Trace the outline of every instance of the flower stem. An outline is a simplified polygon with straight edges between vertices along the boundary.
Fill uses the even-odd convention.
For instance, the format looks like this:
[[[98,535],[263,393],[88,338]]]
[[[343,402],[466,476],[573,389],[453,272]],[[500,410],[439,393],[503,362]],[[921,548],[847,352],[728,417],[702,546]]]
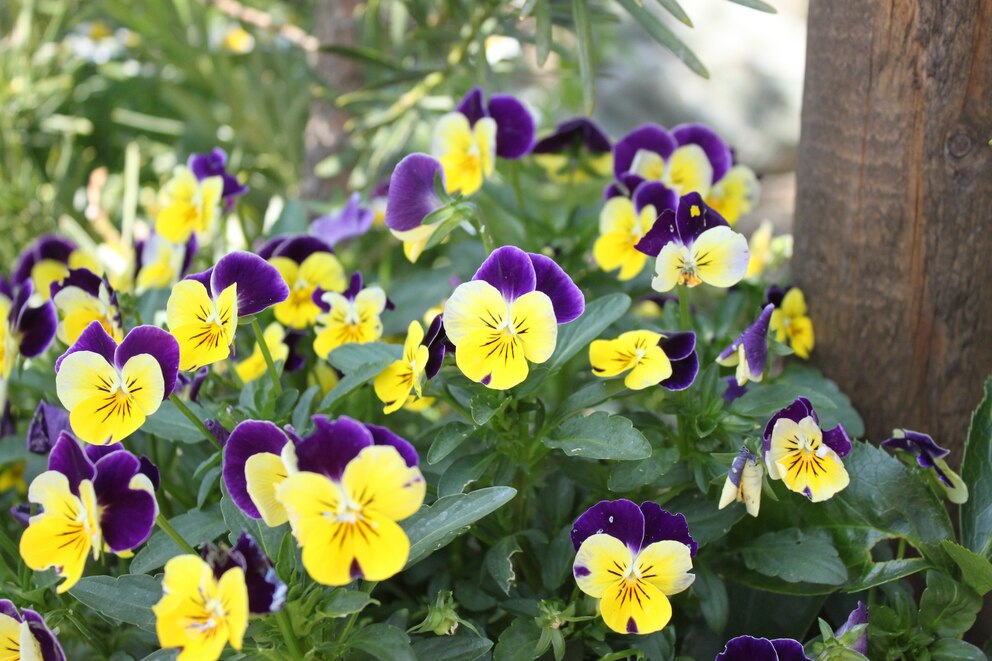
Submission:
[[[268,372],[273,383],[275,391],[277,396],[281,396],[283,393],[281,382],[269,349],[264,339],[263,333],[256,317],[252,322],[252,327],[258,344],[266,363]]]
[[[682,330],[688,331],[692,329],[692,327],[688,297],[688,287],[684,285],[678,285],[678,295],[680,310],[681,324]]]
[[[222,449],[222,447],[217,439],[210,432],[205,425],[189,407],[173,392],[169,398],[179,411],[184,415],[204,434],[205,438],[212,442],[218,449]]]
[[[159,513],[156,518],[156,523],[160,529],[164,531],[182,550],[189,554],[198,555],[194,547],[187,542],[172,526],[163,514]]]
[[[356,622],[360,612],[354,612],[349,618],[340,636],[339,641],[343,642],[347,640],[348,635]],[[363,581],[361,588],[362,591],[371,596],[371,594],[378,582],[379,581]]]
[[[297,638],[292,628],[292,624],[285,606],[275,613],[277,623],[279,627],[290,656],[295,661],[301,661],[304,657]]]

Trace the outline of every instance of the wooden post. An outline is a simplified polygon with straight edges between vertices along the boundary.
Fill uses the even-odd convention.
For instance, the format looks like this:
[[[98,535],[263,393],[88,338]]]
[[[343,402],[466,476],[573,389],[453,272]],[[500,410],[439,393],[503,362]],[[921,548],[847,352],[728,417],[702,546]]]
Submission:
[[[852,0],[814,0],[809,7],[806,73],[797,179],[794,280],[806,293],[817,337],[814,361],[849,394],[864,417],[870,439],[881,440],[896,426],[930,432],[940,444],[960,452],[971,412],[981,398],[983,380],[992,372],[992,148],[987,144],[992,135],[992,0],[902,0],[867,2]]]

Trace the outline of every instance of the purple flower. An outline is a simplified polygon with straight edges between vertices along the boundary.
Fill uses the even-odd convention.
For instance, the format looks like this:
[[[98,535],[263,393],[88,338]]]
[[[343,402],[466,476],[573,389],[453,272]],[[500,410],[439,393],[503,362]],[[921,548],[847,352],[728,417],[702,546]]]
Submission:
[[[470,125],[474,125],[478,120],[488,117],[492,118],[496,125],[496,156],[507,159],[517,159],[531,152],[535,137],[535,125],[533,117],[525,105],[514,96],[501,94],[493,94],[486,105],[482,88],[476,87],[469,91],[458,105],[457,110],[468,118]]]
[[[70,260],[76,253],[76,245],[67,239],[54,235],[43,235],[21,252],[13,271],[12,280],[14,286],[19,286],[28,280],[33,280],[37,292],[46,300],[49,296],[49,285],[60,280],[69,272]]]
[[[868,651],[868,636],[867,627],[863,628],[860,634],[856,639],[848,641],[844,635],[859,625],[867,625],[869,620],[869,612],[866,604],[859,600],[856,609],[852,611],[843,625],[835,631],[835,637],[841,639],[844,644],[850,649],[855,651],[863,655],[867,655]]]
[[[438,224],[436,221],[425,225],[425,220],[435,212],[445,208],[447,202],[439,196],[435,183],[439,178],[440,188],[445,189],[446,183],[444,169],[438,160],[426,154],[416,153],[407,156],[398,163],[390,178],[384,220],[386,226],[394,236],[403,242],[405,255],[413,263],[419,257]]]
[[[769,304],[764,307],[756,320],[747,328],[727,347],[717,356],[716,363],[725,366],[737,366],[736,379],[737,385],[743,387],[748,381],[761,382],[766,364],[768,348],[767,341],[770,321],[774,308],[774,304]]]
[[[592,153],[598,153],[611,152],[611,143],[606,134],[591,119],[584,117],[577,117],[558,124],[552,134],[538,141],[530,152],[534,154],[554,154],[582,149]]]
[[[40,661],[66,661],[66,656],[58,639],[45,623],[43,618],[33,610],[25,608],[19,612],[14,603],[7,599],[0,599],[0,627],[7,635],[4,639],[3,652],[14,653],[12,658],[33,659]]]
[[[802,644],[792,639],[778,639],[770,640],[745,635],[736,637],[727,643],[724,650],[716,656],[715,661],[812,661],[805,654]]]
[[[646,124],[632,131],[618,141],[614,147],[614,174],[618,179],[623,175],[631,172],[647,179],[666,181],[681,193],[698,192],[704,196],[708,194],[710,186],[725,175],[733,163],[733,157],[727,144],[708,127],[698,124],[677,125],[671,132],[656,124]]]
[[[254,539],[247,532],[242,532],[233,548],[208,544],[202,552],[203,558],[211,568],[218,580],[227,570],[239,566],[244,572],[248,595],[248,604],[250,613],[263,615],[275,612],[281,609],[285,601],[287,586],[278,576],[270,560],[264,553]]]
[[[70,432],[69,413],[60,406],[51,405],[44,401],[40,401],[36,409],[30,424],[27,435],[27,448],[31,453],[47,455],[63,432]]]
[[[728,376],[723,378],[727,386],[723,397],[725,402],[730,403],[744,395],[749,389],[745,386],[738,385],[736,376]]]
[[[51,301],[47,300],[37,307],[30,304],[35,289],[31,280],[24,280],[11,298],[10,293],[11,289],[4,279],[0,278],[0,320],[0,360],[0,378],[5,380],[9,378],[18,355],[28,358],[36,357],[45,351],[55,338],[57,326],[57,317],[55,309]]]
[[[361,205],[361,196],[356,192],[351,195],[345,207],[330,214],[315,219],[310,226],[309,233],[321,239],[332,247],[343,240],[363,235],[372,227],[374,215],[373,210]]]
[[[193,154],[189,157],[187,165],[199,181],[216,176],[222,177],[223,181],[222,197],[228,210],[233,206],[234,198],[244,194],[249,190],[247,186],[240,183],[235,175],[227,172],[227,154],[223,149],[216,147],[207,153]]]
[[[932,469],[940,482],[947,490],[949,499],[953,502],[961,504],[968,500],[968,488],[958,474],[949,467],[944,458],[948,455],[950,451],[938,445],[930,435],[906,429],[894,429],[891,437],[881,442],[881,446],[892,449],[902,450],[915,456],[920,467]]]

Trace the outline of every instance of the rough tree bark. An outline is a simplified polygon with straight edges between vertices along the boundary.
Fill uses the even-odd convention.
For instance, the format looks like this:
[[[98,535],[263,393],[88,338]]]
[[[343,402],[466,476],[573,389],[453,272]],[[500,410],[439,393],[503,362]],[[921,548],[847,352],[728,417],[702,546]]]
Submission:
[[[970,414],[980,399],[983,381],[992,371],[992,149],[988,144],[992,130],[992,0],[816,0],[810,3],[806,72],[797,184],[794,269],[796,282],[806,292],[817,335],[816,361],[851,397],[865,418],[869,437],[878,441],[896,426],[925,431],[960,454]]]
[[[315,200],[327,200],[335,189],[342,189],[348,178],[348,171],[331,178],[318,178],[314,173],[314,167],[322,160],[340,150],[346,137],[344,126],[348,116],[334,105],[334,97],[326,94],[315,95],[311,102],[310,115],[305,132],[305,150],[303,180],[301,191],[304,198]],[[355,14],[361,0],[317,0],[315,7],[315,35],[320,42],[355,46],[358,33]],[[316,74],[335,91],[344,92],[353,91],[361,86],[362,80],[361,69],[353,60],[326,53],[318,53],[316,57],[315,68]]]

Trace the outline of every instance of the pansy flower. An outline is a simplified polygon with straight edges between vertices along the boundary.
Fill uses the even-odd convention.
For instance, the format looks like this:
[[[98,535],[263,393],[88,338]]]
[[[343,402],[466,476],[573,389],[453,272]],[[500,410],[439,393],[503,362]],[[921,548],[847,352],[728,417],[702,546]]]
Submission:
[[[19,287],[29,279],[33,284],[35,292],[45,301],[51,297],[50,289],[51,285],[64,279],[69,273],[70,269],[86,268],[98,274],[102,272],[99,263],[89,254],[79,249],[73,242],[55,235],[43,235],[20,254],[12,275],[12,282],[15,287]]]
[[[434,377],[440,369],[445,353],[445,338],[440,314],[431,323],[426,336],[420,322],[412,321],[409,325],[401,359],[395,361],[376,377],[373,384],[376,395],[385,405],[383,412],[388,415],[409,403],[423,399],[423,383]]]
[[[518,99],[509,95],[492,95],[487,105],[481,88],[474,88],[466,94],[455,111],[442,116],[436,124],[432,144],[432,153],[440,162],[446,175],[446,186],[449,193],[459,192],[470,196],[481,187],[483,180],[493,174],[496,156],[509,159],[519,158],[530,152],[534,142],[535,126],[532,115]]]
[[[723,380],[726,384],[726,390],[724,391],[723,398],[725,402],[730,403],[744,395],[749,390],[745,385],[738,385],[736,375],[726,376]]]
[[[414,153],[405,157],[397,164],[390,179],[384,219],[385,224],[392,234],[403,243],[404,254],[410,262],[416,262],[437,227],[437,223],[423,224],[426,218],[446,205],[439,196],[435,186],[436,179],[445,187],[445,173],[440,162],[427,154]]]
[[[195,235],[191,235],[185,243],[174,243],[167,240],[157,233],[153,233],[146,239],[135,244],[135,290],[138,295],[150,289],[163,289],[170,288],[188,272],[198,248],[198,241]]]
[[[695,577],[690,572],[697,545],[690,536],[685,518],[680,514],[669,513],[655,503],[648,501],[639,506],[630,500],[622,499],[614,501],[602,501],[588,510],[576,520],[571,531],[571,540],[577,552],[573,567],[573,574],[579,588],[589,596],[599,599],[599,610],[607,626],[617,633],[649,634],[664,628],[671,619],[672,609],[668,597],[683,591],[693,583]]]
[[[802,644],[792,639],[776,639],[772,640],[745,635],[736,637],[727,642],[723,651],[717,655],[715,661],[812,661],[806,655]]]
[[[34,290],[31,280],[24,281],[18,288],[15,295],[5,279],[0,275],[0,382],[8,379],[19,355],[29,359],[44,353],[56,336],[57,318],[55,307],[47,300],[37,307],[30,304]]]
[[[202,554],[204,559],[212,569],[216,579],[220,580],[229,568],[239,567],[243,570],[247,589],[249,612],[253,614],[269,614],[281,609],[285,601],[287,586],[278,576],[271,562],[251,535],[242,531],[234,547],[223,545],[208,544]]]
[[[160,645],[164,648],[182,648],[176,661],[216,661],[229,641],[234,650],[241,650],[249,615],[249,600],[243,567],[236,565],[226,569],[218,579],[213,568],[197,555],[188,554],[174,557],[166,563],[162,584],[163,596],[152,608],[156,618],[156,631]]]
[[[224,179],[220,176],[209,176],[201,181],[191,169],[185,166],[176,166],[172,177],[162,188],[159,195],[159,207],[155,221],[155,232],[167,240],[177,244],[186,243],[192,234],[211,236],[215,230],[219,213],[219,204],[224,188]]]
[[[951,451],[938,445],[930,435],[906,429],[894,429],[891,437],[881,442],[881,446],[892,449],[901,450],[915,456],[919,466],[923,468],[932,469],[934,474],[947,491],[948,497],[953,503],[962,504],[968,500],[968,487],[957,473],[949,467],[944,459]]]
[[[382,426],[366,425],[344,416],[333,421],[322,415],[313,416],[314,432],[302,439],[281,430],[270,422],[244,421],[235,428],[225,446],[223,476],[232,500],[249,516],[262,519],[269,525],[278,525],[288,520],[303,551],[303,564],[314,581],[327,585],[345,585],[358,578],[381,581],[401,571],[409,555],[409,540],[397,523],[418,511],[426,492],[414,446]]]
[[[835,631],[834,635],[837,640],[848,648],[862,655],[868,655],[868,633],[869,611],[867,606],[863,601],[859,600],[856,607],[849,615],[844,624]]]
[[[792,287],[787,290],[775,286],[767,288],[765,295],[766,302],[776,306],[771,316],[770,327],[775,334],[777,341],[783,343],[788,342],[797,356],[807,360],[815,344],[815,340],[812,321],[807,315],[807,309],[803,293],[798,287]]]
[[[818,418],[808,399],[800,396],[791,404],[778,412],[769,420],[764,429],[762,451],[769,477],[774,480],[781,480],[790,491],[803,494],[814,502],[825,501],[849,485],[849,476],[841,459],[851,452],[851,442],[842,424],[828,430],[821,429]]]
[[[698,193],[690,193],[681,197],[676,211],[664,210],[651,228],[636,245],[637,250],[656,258],[655,275],[651,287],[659,292],[668,292],[678,284],[693,287],[703,282],[718,287],[730,287],[742,279],[748,267],[749,257],[747,241],[743,236],[733,231],[722,217],[706,205]]]
[[[321,310],[312,298],[317,288],[338,293],[344,290],[347,284],[344,269],[328,243],[314,236],[298,235],[289,237],[276,237],[259,250],[259,255],[277,269],[289,290],[289,296],[273,308],[276,319],[285,326],[295,329],[304,329],[314,325]]]
[[[26,661],[66,661],[66,656],[60,643],[54,633],[49,629],[40,615],[33,610],[25,608],[20,610],[9,599],[0,599],[0,653],[5,661],[15,661],[19,659]]]
[[[248,191],[248,187],[240,183],[235,175],[227,171],[227,153],[222,148],[216,147],[206,153],[195,153],[190,156],[187,163],[188,169],[194,174],[198,181],[203,182],[214,177],[220,177],[223,181],[221,196],[225,204],[225,208],[229,210],[233,205],[235,198],[244,194]]]
[[[556,347],[558,326],[578,318],[584,310],[584,296],[568,275],[550,258],[505,245],[494,251],[483,263],[470,281],[459,285],[444,304],[443,323],[447,336],[455,347],[456,364],[467,377],[492,389],[505,390],[525,381],[529,371],[528,362],[540,364],[548,360]]]
[[[652,228],[663,211],[675,209],[678,204],[678,195],[658,182],[646,182],[638,186],[632,197],[615,196],[608,199],[600,213],[599,226],[599,236],[593,245],[593,256],[598,266],[605,271],[619,270],[618,278],[622,281],[629,280],[640,274],[647,262],[648,255],[637,248],[640,241]]]
[[[167,323],[170,331],[179,343],[180,353],[180,369],[190,371],[226,359],[230,352],[239,318],[256,314],[287,299],[290,291],[276,268],[260,257],[250,253],[238,251],[222,257],[215,266],[201,273],[188,276],[174,286],[167,303]]]
[[[310,234],[319,238],[332,247],[341,241],[363,235],[371,229],[374,219],[374,209],[362,206],[360,193],[355,192],[350,197],[347,203],[343,208],[325,216],[319,217],[312,222],[309,229]]]
[[[97,559],[103,551],[125,554],[143,543],[151,534],[159,508],[154,493],[159,478],[158,471],[147,459],[141,459],[117,446],[113,447],[87,446],[84,451],[70,434],[62,433],[49,456],[48,469],[33,480],[28,491],[28,501],[41,506],[42,511],[32,516],[20,542],[20,555],[29,568],[39,570],[55,567],[58,575],[65,579],[57,589],[58,594],[69,590],[82,576],[88,553]]]
[[[579,183],[594,177],[607,177],[612,169],[612,159],[611,142],[603,130],[590,119],[585,117],[577,117],[558,124],[553,132],[536,143],[531,151],[537,163],[547,171],[551,180],[560,183]]]
[[[748,381],[761,382],[767,361],[768,346],[767,341],[770,320],[773,314],[774,306],[768,303],[763,309],[755,321],[749,326],[728,346],[718,355],[716,362],[723,366],[736,366],[736,381],[739,386],[744,386]]]
[[[258,379],[267,372],[267,364],[260,344],[256,342],[252,352],[247,358],[237,363],[235,370],[242,383],[247,383]],[[267,326],[263,333],[263,339],[274,363],[281,361],[285,362],[289,353],[289,348],[285,341],[286,337],[285,329],[276,321]]]
[[[37,407],[28,428],[27,437],[27,448],[31,453],[47,455],[63,432],[70,432],[69,413],[62,407],[49,404],[42,400]]]
[[[624,385],[631,390],[639,390],[658,385],[674,391],[687,389],[692,383],[698,372],[699,363],[695,350],[695,332],[658,333],[646,330],[627,331],[614,340],[595,340],[590,344],[589,357],[594,375],[603,378],[613,377],[625,373]]]
[[[364,287],[361,272],[355,272],[347,289],[342,293],[328,291],[318,288],[313,295],[313,300],[321,311],[317,318],[317,329],[313,347],[319,358],[325,359],[333,349],[348,343],[366,343],[378,340],[382,335],[381,313],[392,305],[381,288],[377,286]]]
[[[153,326],[139,326],[131,330],[119,345],[98,322],[92,322],[55,364],[57,394],[62,404],[70,413],[70,424],[75,435],[85,442],[98,445],[117,443],[139,429],[148,417],[155,413],[175,387],[180,355],[180,349],[175,339],[165,331]]]
[[[87,327],[94,321],[99,322],[107,333],[117,342],[123,339],[123,331],[121,313],[116,293],[105,277],[98,276],[88,269],[71,269],[67,277],[51,286],[52,301],[60,317],[56,334],[59,340],[68,345],[73,344]]]
[[[763,477],[764,473],[760,459],[749,451],[747,447],[742,447],[738,456],[733,462],[722,491],[718,508],[723,509],[735,501],[744,503],[748,514],[757,518],[759,511]]]

